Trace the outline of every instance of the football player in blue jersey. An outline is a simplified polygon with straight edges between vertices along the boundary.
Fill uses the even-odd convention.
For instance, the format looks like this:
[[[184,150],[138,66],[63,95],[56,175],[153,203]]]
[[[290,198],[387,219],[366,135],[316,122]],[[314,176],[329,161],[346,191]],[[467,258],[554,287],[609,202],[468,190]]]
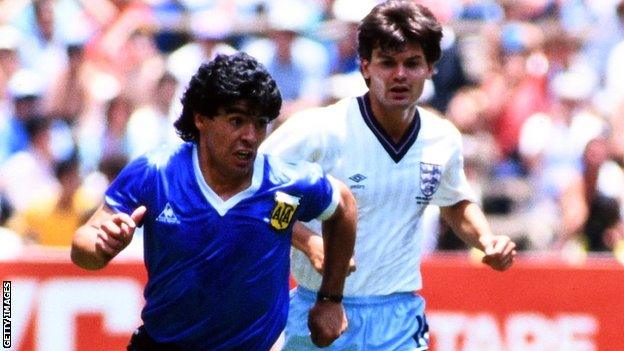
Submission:
[[[184,110],[174,125],[184,142],[178,146],[159,149],[136,159],[126,166],[106,191],[103,206],[74,234],[71,255],[74,264],[87,269],[100,269],[129,244],[137,225],[144,225],[144,259],[149,278],[144,293],[146,302],[141,315],[143,324],[132,336],[127,350],[269,350],[285,327],[288,309],[289,256],[292,226],[298,220],[322,219],[326,249],[324,275],[318,301],[309,311],[308,322],[312,339],[320,347],[329,345],[346,329],[347,323],[341,301],[343,287],[355,241],[356,205],[350,191],[341,183],[325,175],[318,165],[306,162],[286,163],[274,157],[257,154],[257,148],[265,137],[268,123],[280,113],[281,97],[275,82],[263,66],[247,54],[240,53],[230,56],[221,55],[201,66],[191,80],[182,100]]]

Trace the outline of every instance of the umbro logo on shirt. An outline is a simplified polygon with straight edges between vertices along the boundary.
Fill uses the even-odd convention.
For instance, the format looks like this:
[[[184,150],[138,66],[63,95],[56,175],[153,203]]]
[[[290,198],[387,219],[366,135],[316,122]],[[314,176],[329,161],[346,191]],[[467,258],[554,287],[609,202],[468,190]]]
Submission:
[[[359,183],[366,179],[367,179],[367,177],[361,174],[357,173],[349,177],[349,179],[356,183]],[[365,188],[365,186],[360,184],[354,184],[349,187],[352,189],[356,189]]]
[[[158,217],[156,219],[157,222],[160,222],[170,224],[179,224],[180,222],[176,216],[170,203],[166,203],[165,207]]]

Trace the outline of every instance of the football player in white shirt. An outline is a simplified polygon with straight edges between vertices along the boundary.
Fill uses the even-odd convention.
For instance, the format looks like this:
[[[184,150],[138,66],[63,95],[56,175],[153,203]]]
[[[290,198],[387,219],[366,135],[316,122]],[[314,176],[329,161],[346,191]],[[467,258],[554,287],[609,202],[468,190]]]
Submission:
[[[433,74],[434,64],[440,57],[441,26],[429,10],[411,1],[388,1],[376,6],[360,23],[358,37],[360,68],[369,90],[364,96],[344,99],[331,106],[304,111],[290,118],[267,138],[259,151],[278,155],[285,159],[314,161],[320,164],[324,170],[349,185],[358,202],[358,223],[355,253],[357,268],[345,282],[344,296],[333,296],[319,289],[323,265],[323,244],[318,223],[296,224],[293,236],[294,246],[301,250],[293,250],[291,267],[298,286],[291,301],[285,344],[285,350],[316,350],[310,339],[307,327],[307,312],[317,300],[330,304],[343,302],[349,321],[349,329],[330,346],[331,350],[428,350],[428,326],[424,315],[424,299],[414,292],[422,288],[420,262],[422,237],[416,235],[421,215],[428,204],[440,206],[441,216],[466,243],[486,253],[482,261],[500,272],[512,266],[515,254],[515,245],[508,236],[494,235],[481,209],[474,201],[474,197],[464,174],[460,133],[451,123],[417,106],[425,81]]]

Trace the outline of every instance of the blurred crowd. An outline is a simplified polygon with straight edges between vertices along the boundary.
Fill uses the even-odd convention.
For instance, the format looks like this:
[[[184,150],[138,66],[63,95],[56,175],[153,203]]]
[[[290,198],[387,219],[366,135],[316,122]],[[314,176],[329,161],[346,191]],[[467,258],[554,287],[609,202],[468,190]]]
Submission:
[[[0,0],[0,225],[0,255],[13,253],[19,245],[69,246],[74,230],[89,216],[109,182],[129,160],[160,145],[179,142],[172,125],[180,112],[180,94],[199,65],[218,54],[244,50],[263,62],[278,82],[285,105],[273,128],[298,110],[329,103],[367,90],[359,73],[356,39],[358,21],[378,2],[371,0]],[[557,250],[575,252],[624,250],[624,0],[414,0],[430,8],[444,25],[443,54],[432,80],[428,82],[421,103],[454,123],[463,132],[466,171],[496,232],[513,236],[524,250]],[[433,226],[427,228],[430,249],[460,249],[464,247],[443,227]]]

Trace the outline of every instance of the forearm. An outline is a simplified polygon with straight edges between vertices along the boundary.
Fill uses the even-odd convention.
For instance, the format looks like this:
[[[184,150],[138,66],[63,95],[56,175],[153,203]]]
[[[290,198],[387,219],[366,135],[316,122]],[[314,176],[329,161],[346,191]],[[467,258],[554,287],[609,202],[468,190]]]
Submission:
[[[309,256],[312,249],[311,244],[311,238],[316,235],[313,231],[300,222],[296,222],[294,225],[292,235],[292,246],[297,249]]]
[[[106,266],[110,259],[103,254],[103,252],[97,250],[95,245],[97,236],[97,229],[87,224],[86,224],[77,230],[72,240],[71,255],[72,262],[78,266],[85,269],[94,270],[100,269]]]
[[[357,215],[357,208],[355,200],[350,192],[344,187],[341,191],[341,203],[336,212],[331,218],[323,223],[323,238],[325,255],[323,280],[322,281],[320,291],[326,294],[337,295],[342,294],[345,279],[349,271],[349,263],[352,256],[355,243],[355,238]]]
[[[476,248],[483,251],[487,242],[490,240],[493,235],[489,224],[482,210],[477,204],[464,200],[452,206],[441,207],[441,214],[446,223],[451,227],[458,237],[472,247]]]

